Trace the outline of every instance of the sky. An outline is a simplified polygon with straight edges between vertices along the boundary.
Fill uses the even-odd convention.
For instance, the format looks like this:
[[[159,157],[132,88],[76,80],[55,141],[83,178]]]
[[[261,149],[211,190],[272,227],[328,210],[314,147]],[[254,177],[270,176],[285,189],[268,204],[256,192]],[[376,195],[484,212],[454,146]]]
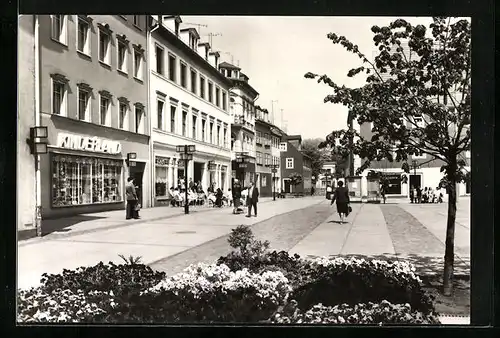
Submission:
[[[303,139],[312,138],[325,138],[332,130],[346,128],[347,110],[344,106],[324,102],[325,95],[332,94],[327,85],[318,83],[314,80],[304,78],[305,73],[310,72],[328,75],[336,84],[357,87],[363,84],[366,77],[361,74],[352,78],[347,77],[347,71],[362,65],[361,60],[353,54],[334,44],[326,36],[331,32],[344,36],[359,47],[360,51],[369,56],[373,54],[374,44],[371,29],[373,25],[384,26],[397,19],[389,17],[309,17],[235,16],[181,16],[183,22],[180,27],[193,27],[198,29],[201,42],[209,42],[208,34],[212,32],[212,49],[221,52],[221,60],[238,65],[249,78],[249,84],[259,92],[259,97],[255,104],[274,112],[275,124],[282,127],[281,120],[287,125],[288,134],[301,134]],[[420,24],[428,25],[433,20],[428,17],[403,17],[413,25]],[[209,27],[192,25],[199,24]]]

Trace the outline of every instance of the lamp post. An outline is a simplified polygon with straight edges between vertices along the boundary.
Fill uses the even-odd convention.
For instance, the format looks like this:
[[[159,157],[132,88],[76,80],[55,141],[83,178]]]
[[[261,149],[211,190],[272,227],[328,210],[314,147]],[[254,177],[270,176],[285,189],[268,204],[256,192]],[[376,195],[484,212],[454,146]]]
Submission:
[[[275,201],[276,194],[275,175],[277,172],[278,167],[279,169],[279,165],[275,164],[274,164],[272,165],[271,166],[271,170],[273,174],[273,201]]]
[[[187,181],[188,161],[193,159],[193,154],[196,150],[194,145],[182,145],[176,147],[176,151],[181,154],[180,155],[181,160],[184,160],[184,169],[185,173],[184,177],[185,181],[184,188],[185,186],[185,204],[184,208],[185,210],[185,214],[189,214],[188,188]]]
[[[41,164],[40,154],[48,154],[48,145],[47,141],[48,135],[48,128],[45,126],[39,126],[39,115],[37,112],[37,122],[35,127],[30,128],[30,138],[26,140],[30,148],[31,154],[35,155],[35,170],[36,186],[35,190],[36,196],[35,205],[35,228],[37,236],[42,236],[41,221],[42,206],[41,201],[41,169],[40,162]]]
[[[418,164],[417,160],[412,160],[412,166],[414,170],[414,174],[416,177],[416,170],[418,166]]]

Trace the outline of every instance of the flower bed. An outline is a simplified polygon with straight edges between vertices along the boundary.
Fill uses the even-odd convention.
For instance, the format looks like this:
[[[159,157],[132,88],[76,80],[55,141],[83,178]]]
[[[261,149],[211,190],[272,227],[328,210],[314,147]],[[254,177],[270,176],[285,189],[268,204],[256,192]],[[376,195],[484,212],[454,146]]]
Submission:
[[[349,258],[320,258],[312,260],[304,259],[297,255],[291,256],[286,252],[268,252],[269,242],[255,241],[250,230],[240,227],[230,236],[230,243],[236,250],[211,265],[204,264],[192,265],[180,273],[169,277],[133,260],[121,265],[100,263],[95,266],[64,271],[60,274],[43,276],[40,287],[18,292],[18,322],[172,323],[189,322],[262,322],[281,324],[290,323],[372,324],[379,325],[404,324],[438,324],[432,299],[423,289],[413,266],[407,263]]]

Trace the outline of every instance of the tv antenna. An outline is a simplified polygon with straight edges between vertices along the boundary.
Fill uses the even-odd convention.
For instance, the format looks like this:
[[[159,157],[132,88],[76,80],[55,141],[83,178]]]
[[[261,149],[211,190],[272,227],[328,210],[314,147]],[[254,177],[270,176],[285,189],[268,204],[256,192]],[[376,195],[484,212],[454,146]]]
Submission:
[[[214,33],[210,32],[212,33],[206,34],[203,36],[208,36],[209,38],[210,47],[211,45],[213,49],[213,46],[212,45],[213,37],[218,36],[222,36],[222,34],[220,33]]]
[[[198,31],[201,35],[201,27],[208,27],[208,25],[196,23],[186,23],[188,22],[185,23],[183,24],[196,26],[198,27]]]

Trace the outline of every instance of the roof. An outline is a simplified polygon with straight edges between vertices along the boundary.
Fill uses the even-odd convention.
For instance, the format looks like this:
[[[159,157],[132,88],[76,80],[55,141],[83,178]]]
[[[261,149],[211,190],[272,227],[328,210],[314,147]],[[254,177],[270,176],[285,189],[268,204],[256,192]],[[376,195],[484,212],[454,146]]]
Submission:
[[[220,69],[222,66],[222,68],[231,69],[240,70],[242,69],[234,65],[227,62],[223,62],[219,64]]]
[[[185,31],[193,33],[199,40],[200,37],[198,32],[195,28],[191,27],[189,28],[185,28],[180,30],[180,32],[187,32]]]
[[[232,82],[233,80],[233,84],[238,87],[242,87],[242,88],[247,90],[255,97],[257,97],[259,94],[248,82],[243,79],[229,78]]]
[[[287,135],[287,140],[297,140],[301,141],[302,139],[301,135]]]

